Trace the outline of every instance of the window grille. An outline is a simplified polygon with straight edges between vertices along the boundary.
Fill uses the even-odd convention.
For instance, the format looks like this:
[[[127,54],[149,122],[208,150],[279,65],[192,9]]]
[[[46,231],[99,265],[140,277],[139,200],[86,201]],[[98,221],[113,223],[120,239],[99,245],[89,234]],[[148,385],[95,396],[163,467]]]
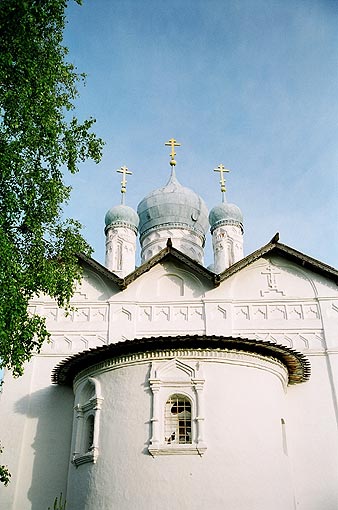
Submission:
[[[191,418],[191,402],[186,396],[175,394],[170,396],[165,405],[165,444],[192,444]]]

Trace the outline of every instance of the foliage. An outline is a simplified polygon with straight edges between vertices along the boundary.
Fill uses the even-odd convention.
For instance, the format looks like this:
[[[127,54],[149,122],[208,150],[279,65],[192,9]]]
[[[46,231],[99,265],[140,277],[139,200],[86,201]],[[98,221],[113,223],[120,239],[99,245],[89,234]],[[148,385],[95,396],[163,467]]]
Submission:
[[[77,171],[79,162],[91,158],[96,162],[100,161],[103,142],[90,131],[94,122],[92,118],[81,122],[72,114],[79,84],[84,78],[66,58],[68,51],[61,43],[65,21],[66,0],[1,0],[0,5],[0,227],[0,355],[2,365],[12,370],[15,376],[22,374],[25,361],[29,360],[33,352],[38,352],[49,335],[43,318],[29,310],[29,301],[33,296],[44,293],[57,300],[60,306],[67,306],[74,289],[74,285],[81,275],[76,254],[81,251],[90,255],[90,249],[80,233],[81,226],[74,220],[62,220],[62,208],[69,198],[70,188],[64,184],[62,172],[67,169],[73,173]]]
[[[11,475],[9,471],[7,466],[3,465],[0,465],[0,483],[2,483],[6,486],[7,486],[10,480]],[[0,443],[0,453],[2,453],[4,451]]]
[[[60,494],[60,498],[59,500],[57,496],[54,501],[53,508],[52,510],[65,510],[66,508],[66,500],[62,501],[62,493]],[[50,506],[49,508],[48,506],[48,510],[51,510]]]

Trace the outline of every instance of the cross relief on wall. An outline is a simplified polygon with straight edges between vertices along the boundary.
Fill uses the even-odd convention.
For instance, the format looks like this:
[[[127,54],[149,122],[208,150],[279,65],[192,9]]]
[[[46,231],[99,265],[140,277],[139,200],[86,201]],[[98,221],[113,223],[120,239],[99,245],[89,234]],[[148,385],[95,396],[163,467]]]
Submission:
[[[265,288],[261,289],[260,292],[261,296],[271,295],[271,294],[275,295],[279,294],[283,296],[285,295],[285,292],[278,287],[278,281],[277,276],[281,274],[275,267],[269,264],[267,266],[261,273],[265,279]]]

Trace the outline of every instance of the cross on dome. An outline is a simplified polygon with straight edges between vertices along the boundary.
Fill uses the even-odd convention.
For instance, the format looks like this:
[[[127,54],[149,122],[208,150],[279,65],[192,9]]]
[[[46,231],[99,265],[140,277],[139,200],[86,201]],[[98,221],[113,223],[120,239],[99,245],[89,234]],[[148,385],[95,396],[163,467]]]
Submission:
[[[230,170],[225,168],[223,164],[222,163],[218,165],[218,167],[214,169],[215,172],[219,172],[220,174],[220,180],[222,196],[222,197],[224,201],[224,194],[226,191],[225,181],[224,174],[225,172],[229,173],[230,171]]]
[[[121,204],[123,204],[124,206],[125,200],[124,195],[126,192],[126,186],[127,182],[126,175],[132,175],[132,172],[128,170],[128,169],[125,165],[115,171],[122,174],[121,189]]]
[[[173,138],[172,138],[167,142],[166,141],[165,146],[169,146],[171,147],[171,151],[170,155],[171,157],[170,164],[171,166],[175,166],[176,165],[175,156],[176,156],[175,147],[181,146],[181,143],[179,143]]]

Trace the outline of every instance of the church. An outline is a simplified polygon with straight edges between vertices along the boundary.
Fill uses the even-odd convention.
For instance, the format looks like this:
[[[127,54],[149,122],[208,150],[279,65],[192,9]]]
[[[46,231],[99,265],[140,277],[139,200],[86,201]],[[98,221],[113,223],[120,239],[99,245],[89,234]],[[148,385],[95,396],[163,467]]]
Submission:
[[[61,493],[69,510],[338,510],[338,271],[280,242],[277,234],[263,246],[245,257],[243,246],[243,216],[239,207],[227,201],[223,164],[214,169],[219,173],[222,199],[209,211],[201,196],[181,184],[175,174],[176,139],[166,143],[170,148],[170,176],[166,185],[149,193],[134,210],[125,203],[128,169],[122,166],[121,203],[110,208],[105,216],[106,266],[79,253],[83,277],[72,298],[73,309],[68,315],[47,296],[38,296],[31,304],[31,310],[44,316],[52,339],[28,362],[23,376],[14,380],[6,371],[0,399],[1,409],[0,439],[5,449],[0,462],[8,465],[13,477],[8,487],[0,486],[0,508],[4,510],[47,510]],[[211,235],[214,260],[211,267],[204,266],[205,236]],[[140,263],[136,268],[137,253],[140,248]]]

